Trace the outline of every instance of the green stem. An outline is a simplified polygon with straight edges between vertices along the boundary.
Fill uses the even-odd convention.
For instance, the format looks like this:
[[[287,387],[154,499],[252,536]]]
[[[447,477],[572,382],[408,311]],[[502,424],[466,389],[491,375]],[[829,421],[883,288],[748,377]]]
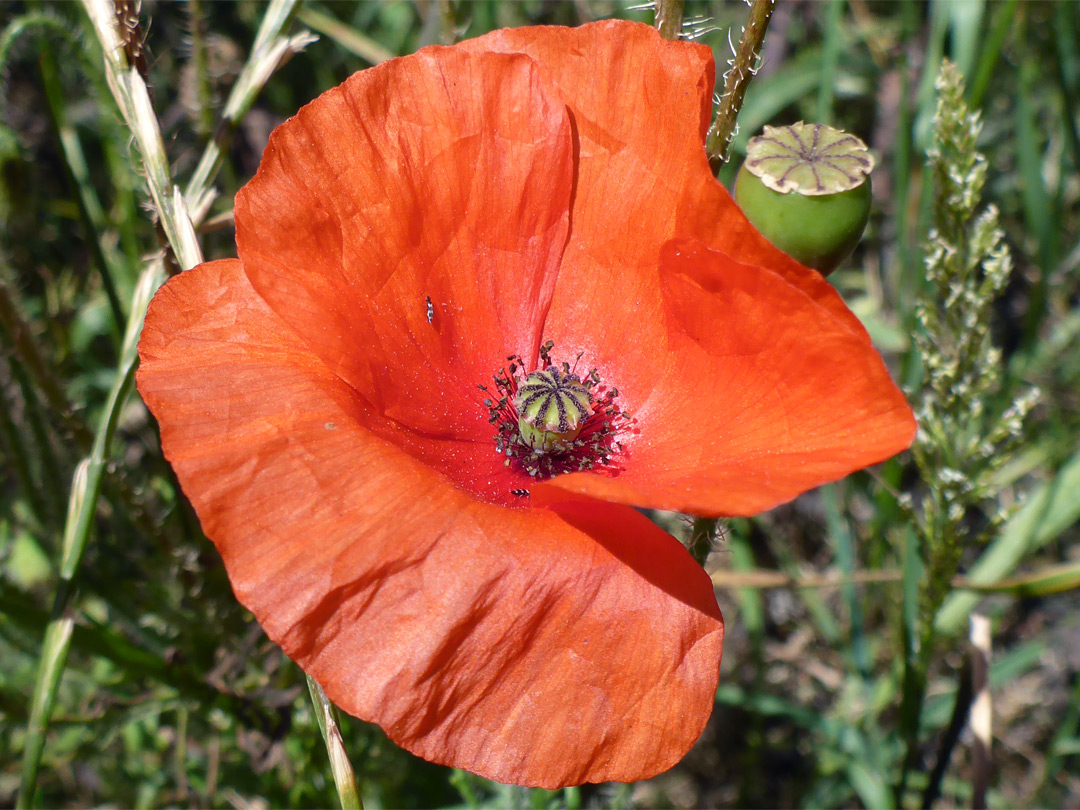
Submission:
[[[899,726],[905,749],[905,753],[895,791],[895,805],[902,808],[909,773],[918,760],[918,741],[923,698],[925,690],[925,672],[920,665],[918,614],[919,588],[923,570],[916,529],[911,526],[905,536],[904,562],[901,611],[901,636],[903,659],[903,668],[901,688],[902,697],[899,713]]]
[[[454,11],[451,0],[438,0],[438,9],[440,17],[440,43],[447,46],[453,45],[456,41],[457,37],[457,24]]]

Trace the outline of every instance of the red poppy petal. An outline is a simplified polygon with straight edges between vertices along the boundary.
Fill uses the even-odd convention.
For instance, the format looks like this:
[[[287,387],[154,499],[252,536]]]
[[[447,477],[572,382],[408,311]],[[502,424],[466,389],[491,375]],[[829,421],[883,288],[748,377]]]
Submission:
[[[754,514],[788,500],[806,490],[892,456],[910,446],[917,426],[903,394],[893,383],[881,359],[865,337],[854,335],[832,310],[774,274],[737,262],[694,241],[674,241],[664,247],[660,265],[668,339],[638,356],[653,378],[653,387],[645,399],[634,400],[633,387],[625,396],[627,406],[637,418],[640,434],[631,440],[620,475],[611,479],[594,474],[575,474],[554,479],[550,485],[609,500],[715,516]]]
[[[486,381],[511,352],[535,357],[566,237],[573,168],[569,122],[564,106],[534,63],[524,56],[470,53],[435,46],[359,73],[318,98],[272,134],[257,176],[236,195],[237,252],[255,289],[325,363],[382,413],[412,429],[440,436],[487,436],[486,411],[476,402],[476,383]]]
[[[473,51],[524,52],[541,63],[569,109],[578,143],[578,174],[571,223],[571,234],[545,333],[571,359],[580,351],[603,372],[611,370],[628,341],[647,344],[662,338],[662,314],[657,265],[661,245],[673,237],[691,236],[743,263],[760,265],[788,280],[860,335],[864,332],[824,278],[777,250],[752,227],[709,169],[703,141],[710,122],[715,72],[710,48],[695,43],[664,41],[651,26],[609,19],[577,28],[533,27],[497,31],[463,44]]]
[[[160,422],[163,450],[223,558],[236,594],[283,649],[322,684],[329,696],[346,711],[381,725],[397,743],[424,757],[505,782],[552,787],[583,782],[644,779],[675,764],[697,738],[711,712],[724,630],[709,580],[678,543],[632,509],[555,492],[531,508],[509,509],[480,502],[362,426],[373,417],[368,405],[317,358],[253,290],[238,260],[208,263],[169,281],[150,306],[140,346],[139,391]]]

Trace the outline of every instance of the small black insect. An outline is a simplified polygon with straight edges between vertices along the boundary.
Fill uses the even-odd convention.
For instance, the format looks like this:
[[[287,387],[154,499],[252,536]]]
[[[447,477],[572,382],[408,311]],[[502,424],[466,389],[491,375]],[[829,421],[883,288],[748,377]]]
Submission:
[[[514,495],[520,497],[529,497],[530,493],[528,489],[514,489],[509,492]]]
[[[426,316],[428,324],[433,324],[434,314],[434,307],[431,299],[428,295],[425,299],[426,303]]]

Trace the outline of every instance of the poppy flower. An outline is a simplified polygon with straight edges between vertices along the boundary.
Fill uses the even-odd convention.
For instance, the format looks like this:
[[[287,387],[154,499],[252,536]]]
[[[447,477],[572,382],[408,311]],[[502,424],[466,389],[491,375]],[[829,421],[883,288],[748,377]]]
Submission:
[[[904,449],[914,437],[914,418],[861,326],[824,278],[775,250],[746,221],[710,172],[703,146],[714,82],[712,54],[699,44],[664,41],[647,26],[609,20],[575,29],[545,27],[498,31],[455,47],[431,47],[359,73],[306,106],[272,134],[257,174],[235,197],[237,258],[208,262],[169,281],[149,308],[140,345],[139,391],[160,424],[163,450],[225,563],[235,593],[273,639],[347,712],[380,725],[395,742],[422,757],[505,782],[542,786],[647,778],[674,765],[699,736],[712,709],[724,628],[709,578],[678,542],[633,508],[668,509],[709,516],[751,515]]]

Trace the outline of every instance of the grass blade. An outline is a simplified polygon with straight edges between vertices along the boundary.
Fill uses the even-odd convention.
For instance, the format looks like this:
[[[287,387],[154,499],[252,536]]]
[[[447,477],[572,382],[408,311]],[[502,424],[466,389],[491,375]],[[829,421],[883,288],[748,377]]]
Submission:
[[[965,582],[961,587],[984,593],[1008,593],[1019,598],[1029,598],[1042,597],[1080,588],[1080,561],[1048,567],[1030,574],[1009,578],[990,584],[983,585]]]
[[[318,724],[326,746],[335,783],[342,809],[347,810],[362,810],[363,805],[358,789],[355,775],[347,756],[337,720],[337,710],[316,681],[307,675],[307,682]]]
[[[164,278],[164,265],[158,260],[147,266],[134,292],[119,367],[95,436],[90,455],[81,461],[75,472],[63,537],[58,583],[51,619],[46,631],[32,702],[23,760],[17,807],[25,808],[31,805],[44,746],[44,737],[56,698],[60,680],[68,655],[74,621],[75,579],[92,530],[106,464],[106,455],[122,411],[132,387],[137,359],[137,343],[146,309],[152,296]]]
[[[297,19],[317,33],[324,35],[349,52],[372,65],[378,64],[396,56],[393,52],[350,26],[331,16],[308,6],[302,6],[297,13]]]
[[[951,49],[951,58],[963,75],[967,76],[971,74],[980,45],[979,35],[986,4],[985,0],[950,0],[946,4],[949,22]]]
[[[251,53],[230,93],[214,136],[207,145],[194,172],[185,189],[183,198],[194,222],[199,223],[205,218],[216,195],[211,186],[223,162],[225,149],[240,122],[248,111],[271,75],[289,56],[302,50],[317,39],[306,31],[288,38],[279,35],[296,6],[296,0],[272,0],[262,21]]]
[[[113,318],[112,322],[115,338],[119,342],[125,318],[117,289],[117,280],[123,273],[116,255],[102,242],[102,236],[106,231],[104,210],[92,183],[89,168],[78,134],[70,122],[54,57],[47,41],[43,38],[40,45],[40,73],[50,114],[63,157],[63,164],[75,193],[75,198],[86,233],[87,241],[100,275]]]
[[[835,548],[836,561],[843,577],[849,581],[842,586],[843,598],[847,605],[850,628],[850,657],[855,669],[865,677],[870,676],[871,664],[864,634],[862,608],[855,585],[850,581],[854,574],[856,561],[855,541],[849,524],[842,514],[837,485],[829,485],[821,489],[822,500],[830,538]]]
[[[1062,467],[1053,481],[1044,484],[1029,496],[1026,503],[1006,524],[999,535],[982,554],[967,576],[969,583],[988,585],[1002,579],[1013,571],[1030,551],[1047,544],[1080,519],[1080,499],[1075,496],[1080,490],[1080,453],[1077,453]],[[945,602],[936,619],[937,631],[943,634],[955,635],[966,627],[967,618],[981,597],[975,592],[952,594]]]
[[[1014,29],[1016,21],[1016,13],[1019,0],[1007,0],[995,7],[995,15],[981,48],[978,66],[969,85],[968,100],[973,109],[980,108],[994,76],[1007,34]]]
[[[31,806],[44,746],[45,733],[55,701],[60,679],[65,665],[73,627],[73,616],[67,614],[51,620],[45,634],[40,662],[32,699],[23,757],[19,792],[15,806],[20,810]],[[76,483],[82,476],[82,482],[85,487],[86,469],[81,464],[76,473]],[[73,490],[73,495],[79,490],[77,485]]]
[[[147,86],[137,67],[128,63],[123,40],[117,24],[116,9],[108,0],[83,0],[83,6],[92,22],[103,52],[106,76],[110,88],[124,118],[131,130],[143,162],[148,189],[160,219],[161,226],[181,269],[188,269],[202,262],[202,255],[184,197],[173,184],[159,124],[153,109]]]
[[[820,78],[818,88],[816,122],[829,125],[833,123],[833,109],[835,97],[835,77],[843,36],[841,25],[845,3],[844,0],[829,0],[825,13],[824,30],[824,44],[822,53]]]
[[[1054,213],[1050,190],[1046,188],[1042,172],[1043,157],[1042,134],[1033,103],[1037,84],[1043,80],[1041,68],[1030,57],[1022,63],[1020,70],[1020,88],[1015,109],[1018,165],[1021,180],[1020,189],[1027,232],[1036,236],[1039,272],[1029,298],[1026,328],[1028,344],[1034,344],[1039,336],[1039,325],[1043,322],[1049,279],[1056,265],[1060,224]]]
[[[1076,85],[1080,84],[1080,80],[1076,80],[1077,46],[1076,27],[1080,22],[1076,18],[1075,8],[1063,3],[1056,9],[1055,40],[1055,71],[1062,102],[1063,114],[1063,129],[1075,171],[1080,172],[1080,132],[1077,127],[1077,114],[1080,104],[1077,97],[1080,90]]]

